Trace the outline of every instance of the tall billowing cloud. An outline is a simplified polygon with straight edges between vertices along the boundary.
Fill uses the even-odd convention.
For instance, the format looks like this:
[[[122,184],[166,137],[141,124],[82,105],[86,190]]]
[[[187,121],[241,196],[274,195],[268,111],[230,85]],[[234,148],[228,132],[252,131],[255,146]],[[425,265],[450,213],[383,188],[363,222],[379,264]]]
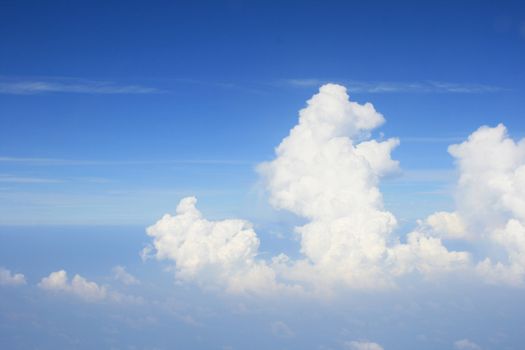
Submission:
[[[407,272],[419,267],[421,272],[431,272],[436,269],[447,268],[452,263],[465,261],[466,256],[448,252],[438,240],[427,238],[420,233],[412,233],[407,244],[402,245],[391,235],[397,223],[393,214],[384,209],[382,196],[378,187],[380,178],[398,170],[398,162],[391,159],[391,152],[400,142],[396,139],[381,141],[370,139],[370,131],[384,123],[384,117],[369,103],[363,105],[350,101],[345,88],[338,85],[328,84],[321,87],[319,93],[310,99],[306,108],[300,111],[299,122],[276,149],[276,159],[259,167],[260,171],[266,180],[271,204],[278,209],[285,209],[305,218],[310,222],[296,229],[301,238],[301,251],[306,259],[294,263],[287,274],[290,278],[312,282],[316,285],[326,286],[332,283],[342,283],[351,287],[373,287],[390,284],[392,276]]]
[[[260,172],[266,180],[271,204],[276,208],[290,211],[309,220],[308,224],[295,228],[301,238],[301,251],[307,259],[299,263],[300,267],[296,273],[318,274],[319,271],[302,271],[309,266],[323,271],[322,278],[343,279],[351,283],[374,283],[378,272],[375,268],[386,253],[386,239],[396,225],[396,220],[391,213],[383,209],[382,197],[378,187],[379,177],[397,170],[398,163],[392,160],[390,154],[393,148],[398,145],[398,140],[392,139],[381,142],[373,140],[356,143],[355,139],[366,139],[370,131],[384,122],[383,116],[377,112],[371,104],[362,105],[349,101],[345,89],[341,86],[329,84],[322,87],[317,95],[308,101],[308,106],[300,112],[299,122],[276,149],[276,159],[259,167]]]
[[[457,211],[451,213],[443,212],[434,214],[426,220],[438,235],[451,239],[464,239],[484,250],[489,256],[477,265],[477,271],[490,282],[517,285],[523,284],[525,273],[525,138],[518,142],[513,141],[507,134],[506,128],[501,124],[493,128],[482,127],[470,135],[464,143],[449,146],[449,153],[455,158],[459,172],[459,179],[456,192]]]
[[[293,260],[282,253],[268,261],[258,258],[259,240],[250,223],[240,220],[209,221],[195,208],[196,198],[190,197],[181,200],[174,216],[166,215],[146,231],[153,239],[152,251],[157,259],[166,259],[174,262],[178,280],[194,281],[203,286],[223,288],[231,292],[266,293],[285,290],[319,292],[329,292],[336,286],[351,288],[375,288],[395,285],[396,277],[415,273],[427,278],[454,271],[474,270],[489,280],[520,284],[525,272],[525,140],[517,143],[509,139],[503,126],[492,128],[483,127],[474,133],[463,144],[450,146],[449,151],[457,162],[460,175],[457,194],[457,210],[453,212],[438,212],[421,221],[403,240],[393,234],[397,224],[396,218],[384,207],[379,185],[381,178],[398,170],[398,162],[392,159],[391,153],[400,142],[396,139],[372,139],[373,130],[384,123],[384,118],[370,103],[360,104],[350,100],[344,87],[332,83],[321,87],[300,112],[298,122],[278,146],[274,160],[259,165],[258,170],[265,183],[271,205],[277,209],[288,211],[307,220],[305,224],[294,229],[300,238],[302,258]],[[450,251],[443,242],[451,240],[462,240],[469,244],[494,246],[506,255],[504,261],[494,260],[491,256],[474,263],[471,254],[465,251]]]

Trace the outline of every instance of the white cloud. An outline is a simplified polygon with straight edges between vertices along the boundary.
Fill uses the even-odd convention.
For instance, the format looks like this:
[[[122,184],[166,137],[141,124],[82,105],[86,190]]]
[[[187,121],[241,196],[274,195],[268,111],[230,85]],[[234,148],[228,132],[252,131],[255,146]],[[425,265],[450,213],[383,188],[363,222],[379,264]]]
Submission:
[[[95,301],[101,301],[107,297],[107,292],[106,287],[100,286],[94,282],[89,281],[77,274],[73,278],[70,283],[65,269],[59,271],[53,272],[48,276],[43,278],[38,285],[41,288],[45,290],[52,291],[66,292],[74,295],[86,301],[94,302]]]
[[[86,302],[95,302],[108,301],[120,303],[141,303],[143,302],[142,298],[122,294],[118,292],[108,290],[106,286],[101,286],[94,282],[88,280],[80,275],[76,274],[71,281],[69,279],[65,270],[58,270],[60,271],[53,272],[46,277],[42,278],[38,285],[41,289],[53,292],[60,292],[69,294],[77,297]]]
[[[266,181],[271,204],[278,209],[285,209],[305,218],[310,222],[296,229],[301,238],[301,252],[305,255],[305,259],[293,263],[291,269],[285,272],[288,278],[325,287],[330,285],[343,283],[350,287],[365,288],[390,285],[393,276],[415,270],[425,273],[432,273],[441,269],[449,269],[468,260],[466,255],[448,252],[442,245],[440,240],[428,238],[421,232],[411,234],[407,244],[399,244],[391,234],[398,223],[393,215],[384,209],[382,197],[378,186],[380,178],[398,170],[398,162],[391,159],[391,152],[399,143],[397,139],[389,139],[385,141],[369,140],[370,131],[385,122],[383,117],[369,102],[363,105],[349,101],[345,88],[339,85],[327,84],[308,102],[308,106],[300,112],[299,122],[276,149],[276,159],[258,167]]]
[[[275,272],[263,261],[256,260],[259,244],[259,240],[250,223],[243,220],[208,221],[204,218],[195,206],[197,200],[193,197],[188,197],[181,200],[177,208],[175,216],[166,214],[154,225],[147,229],[148,235],[154,238],[155,255],[157,259],[168,259],[176,262],[176,275],[179,280],[192,280],[206,287],[223,288],[230,292],[237,293],[241,292],[266,293],[280,288],[275,279]]]
[[[434,220],[446,235],[464,236],[484,249],[488,256],[477,265],[477,272],[489,282],[521,285],[525,276],[525,138],[517,142],[508,137],[506,129],[502,124],[492,128],[484,126],[472,133],[466,141],[449,147],[450,154],[455,158],[459,172],[459,179],[456,191],[456,212],[445,214],[449,222]],[[438,213],[430,217],[428,221],[442,215]]]
[[[394,245],[389,252],[390,273],[394,276],[399,276],[410,273],[414,271],[418,272],[428,279],[437,276],[456,271],[463,271],[470,266],[470,254],[466,252],[449,251],[442,243],[441,238],[432,237],[423,231],[415,230],[407,235],[407,243]]]
[[[133,285],[140,284],[140,281],[134,276],[128,272],[126,271],[125,267],[118,265],[112,269],[112,270],[114,278],[126,285]]]
[[[26,280],[24,275],[20,273],[13,274],[10,270],[0,267],[0,285],[5,286],[15,286],[22,285],[26,284]]]
[[[460,350],[480,350],[482,349],[480,346],[473,342],[467,339],[461,339],[463,340],[458,340],[454,342],[454,348]]]
[[[344,345],[345,349],[350,350],[384,350],[384,348],[380,345],[378,343],[365,341],[352,341],[350,342],[346,342]]]
[[[384,123],[384,119],[370,103],[363,105],[349,101],[345,89],[337,85],[329,84],[322,87],[317,95],[308,101],[308,106],[300,112],[299,122],[276,149],[276,159],[271,162],[262,164],[258,169],[266,181],[271,203],[274,207],[290,211],[309,220],[308,224],[295,228],[301,238],[301,251],[307,259],[296,264],[294,269],[313,271],[293,271],[294,277],[303,279],[311,274],[329,280],[344,280],[351,284],[369,284],[379,280],[377,266],[386,254],[386,238],[396,225],[396,220],[390,212],[383,210],[381,193],[378,188],[379,177],[389,172],[397,170],[397,163],[390,158],[390,152],[399,142],[395,139],[379,142],[366,139],[370,130]],[[358,144],[353,140],[365,139]]]

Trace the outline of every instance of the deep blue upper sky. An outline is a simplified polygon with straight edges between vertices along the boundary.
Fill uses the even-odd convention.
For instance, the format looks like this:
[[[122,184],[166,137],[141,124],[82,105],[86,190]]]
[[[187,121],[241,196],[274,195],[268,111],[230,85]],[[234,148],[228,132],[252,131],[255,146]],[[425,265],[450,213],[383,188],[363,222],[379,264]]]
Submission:
[[[523,58],[523,46],[518,44],[524,11],[521,1],[460,1],[425,3],[414,1],[390,2],[286,1],[282,2],[232,1],[185,2],[175,1],[122,2],[114,1],[55,1],[51,2],[23,1],[2,1],[2,74],[13,76],[59,76],[107,79],[167,79],[183,78],[207,81],[211,79],[245,81],[311,76],[339,79],[348,76],[356,80],[427,80],[485,82],[507,85],[520,80],[522,72],[515,70]]]

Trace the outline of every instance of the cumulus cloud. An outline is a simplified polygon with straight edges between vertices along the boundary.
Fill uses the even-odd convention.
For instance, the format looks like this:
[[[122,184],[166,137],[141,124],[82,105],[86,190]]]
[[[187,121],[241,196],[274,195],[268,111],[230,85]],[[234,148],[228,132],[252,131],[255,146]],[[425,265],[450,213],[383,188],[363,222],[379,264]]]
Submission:
[[[462,339],[454,342],[454,348],[460,350],[481,350],[482,348],[477,344],[467,339]]]
[[[450,251],[443,244],[441,238],[432,237],[423,230],[417,229],[407,235],[407,244],[397,244],[390,248],[388,260],[391,274],[396,277],[413,272],[417,272],[426,278],[431,278],[455,271],[464,271],[470,266],[471,258],[469,253],[461,251]]]
[[[5,286],[15,286],[22,285],[26,284],[26,280],[24,275],[20,273],[13,274],[10,270],[6,269],[7,268],[0,267],[0,285]]]
[[[266,182],[271,204],[276,208],[290,211],[309,220],[308,224],[295,228],[301,238],[301,251],[307,259],[296,263],[289,276],[303,279],[307,275],[316,275],[325,278],[345,279],[349,282],[374,283],[362,279],[378,280],[374,264],[384,257],[386,237],[397,224],[394,216],[382,208],[382,198],[378,188],[379,177],[397,169],[398,164],[390,158],[390,153],[399,142],[395,139],[379,142],[372,140],[355,143],[353,139],[366,139],[371,130],[384,122],[383,116],[369,103],[362,105],[349,101],[345,89],[341,86],[329,84],[321,87],[319,93],[310,99],[306,108],[300,111],[299,122],[277,148],[275,160],[260,165],[259,170]]]
[[[244,292],[267,293],[282,291],[325,293],[337,286],[353,288],[379,288],[393,286],[398,277],[414,273],[425,278],[452,272],[474,270],[489,281],[520,284],[525,272],[525,141],[515,142],[508,137],[503,125],[494,128],[482,127],[461,144],[451,146],[448,151],[456,159],[459,175],[456,199],[457,210],[450,212],[439,211],[418,222],[415,229],[403,238],[393,235],[398,221],[384,206],[379,184],[383,177],[399,171],[399,164],[390,156],[399,143],[397,139],[373,139],[373,130],[386,121],[371,103],[361,104],[351,101],[344,87],[332,83],[321,87],[300,112],[298,122],[276,148],[274,159],[258,166],[269,196],[270,204],[277,209],[288,211],[304,219],[306,224],[294,228],[300,239],[301,258],[292,259],[282,253],[266,261],[258,257],[260,240],[249,222],[236,219],[209,221],[197,210],[195,197],[182,198],[175,215],[166,215],[147,230],[154,243],[145,250],[159,259],[174,262],[177,279],[195,282],[203,286],[221,288],[233,293]],[[451,251],[443,241],[462,240],[472,245],[498,247],[505,255],[505,259],[497,260],[489,254],[479,262],[475,262],[468,251]]]
[[[176,216],[166,214],[154,225],[147,228],[147,234],[154,238],[154,247],[156,259],[168,259],[176,262],[176,275],[179,280],[192,280],[206,287],[223,288],[230,292],[245,292],[264,293],[277,290],[280,286],[276,281],[275,273],[266,262],[257,260],[259,240],[250,223],[243,220],[233,220],[211,221],[204,219],[196,206],[196,198],[188,197],[181,200],[176,210]]]
[[[140,281],[134,276],[128,272],[126,271],[125,267],[118,265],[112,269],[112,270],[114,278],[119,281],[126,285],[133,285],[140,284]]]
[[[67,272],[64,269],[59,271],[53,272],[48,276],[43,278],[38,285],[38,286],[44,290],[66,292],[74,295],[86,301],[99,301],[105,299],[107,296],[107,292],[106,288],[95,283],[87,280],[83,277],[79,275],[75,275],[71,281],[68,280]]]
[[[146,232],[153,238],[156,258],[175,260],[178,278],[195,280],[202,283],[219,282],[231,290],[258,289],[276,289],[276,271],[293,285],[321,278],[331,281],[343,279],[350,284],[371,285],[383,282],[377,265],[387,257],[386,238],[396,225],[396,220],[391,213],[383,209],[381,193],[378,188],[379,178],[398,169],[398,163],[390,158],[390,153],[398,144],[397,138],[384,141],[369,140],[370,131],[385,122],[383,117],[369,102],[363,105],[349,101],[344,87],[328,83],[309,101],[307,107],[300,111],[299,122],[277,148],[275,160],[260,165],[258,169],[266,181],[271,203],[274,207],[290,211],[309,220],[308,224],[295,229],[301,236],[301,251],[307,258],[293,263],[283,254],[273,259],[272,264],[257,259],[259,240],[250,223],[243,220],[206,221],[195,207],[196,198],[184,198],[180,203],[175,216],[166,215]]]
[[[295,229],[301,238],[301,250],[306,259],[294,263],[287,276],[301,280],[313,280],[316,285],[324,286],[342,282],[348,286],[369,288],[391,284],[391,276],[416,269],[422,272],[431,272],[465,262],[468,258],[463,254],[450,253],[441,244],[440,240],[428,238],[418,231],[410,234],[407,244],[401,244],[391,235],[398,222],[393,214],[384,209],[382,195],[378,187],[381,177],[398,171],[398,162],[391,158],[391,152],[400,142],[395,138],[379,141],[370,138],[370,131],[384,123],[384,118],[370,103],[360,104],[350,101],[345,88],[338,85],[328,84],[321,87],[319,93],[310,99],[306,108],[300,111],[299,122],[276,149],[276,157],[273,161],[260,165],[259,170],[266,181],[271,204],[278,209],[285,209],[305,218],[310,222]]]
[[[41,289],[53,292],[60,292],[69,294],[79,298],[84,301],[89,302],[100,302],[105,300],[120,303],[141,303],[142,299],[139,297],[129,296],[110,290],[105,286],[101,286],[94,282],[90,281],[83,277],[77,274],[70,280],[65,269],[50,273],[47,277],[42,278],[38,285]]]
[[[504,283],[512,285],[521,285],[525,276],[525,139],[516,142],[508,136],[506,128],[501,124],[495,127],[483,126],[471,134],[466,141],[449,147],[449,152],[455,159],[459,174],[456,192],[456,211],[434,213],[425,222],[443,237],[467,240],[488,256],[477,264],[476,270],[486,280],[493,283]]]
[[[344,345],[345,349],[350,350],[383,350],[384,348],[380,345],[378,343],[365,341],[352,341],[350,342],[346,342]]]

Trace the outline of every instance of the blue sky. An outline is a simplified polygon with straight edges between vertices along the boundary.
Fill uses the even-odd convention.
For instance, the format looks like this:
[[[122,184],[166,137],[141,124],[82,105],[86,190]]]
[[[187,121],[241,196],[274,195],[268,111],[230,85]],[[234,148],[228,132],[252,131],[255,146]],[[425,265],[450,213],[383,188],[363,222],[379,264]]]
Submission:
[[[0,14],[0,336],[11,349],[53,348],[152,349],[176,348],[211,349],[275,348],[280,349],[520,349],[524,341],[522,289],[525,251],[521,249],[525,193],[522,174],[525,103],[525,7],[521,1],[322,1],[234,1],[1,1]],[[376,152],[385,157],[379,166],[367,152],[365,168],[338,168],[354,155],[332,162],[328,148],[312,160],[283,141],[298,122],[298,112],[309,106],[315,127],[304,126],[313,135],[324,126],[316,106],[351,107],[332,96],[341,96],[361,106],[369,101],[386,122],[373,122],[376,112],[367,114],[372,128],[334,122],[334,128],[356,127],[358,134],[336,133],[354,144],[399,138],[399,146]],[[318,237],[308,224],[334,224],[326,230],[346,243],[329,251],[352,250],[352,245],[332,231],[341,209],[325,203],[324,193],[334,194],[329,203],[360,203],[345,218],[367,217],[364,228],[350,222],[345,230],[364,234],[358,242],[384,234],[372,224],[393,215],[398,224],[385,223],[387,245],[368,246],[351,254],[363,258],[358,267],[338,255],[316,260],[325,238],[312,248],[305,237]],[[231,237],[241,237],[248,259],[225,263],[213,254],[233,248],[214,245],[213,232],[196,230],[203,225],[232,231],[234,217],[251,222],[255,236],[244,226]],[[275,291],[261,297],[250,284],[256,269],[275,276]],[[190,244],[210,246],[210,256],[169,246],[162,229]],[[365,283],[344,271],[356,269],[374,280],[392,281],[395,289],[361,288]],[[194,213],[191,202],[179,202],[187,196],[196,196],[203,220],[184,231],[177,226]],[[381,277],[372,274],[378,261],[363,263],[376,248],[385,250]],[[66,269],[68,282],[47,285],[42,279]],[[316,139],[305,144],[289,138],[301,148],[319,150],[328,145]],[[342,273],[322,283],[304,275],[329,275],[340,268]],[[367,188],[354,187],[353,173],[363,174]],[[116,266],[141,282],[125,284]],[[144,230],[169,212],[174,222],[162,219],[147,235]],[[376,189],[382,193],[381,203],[367,199]],[[232,275],[249,282],[238,291]],[[283,191],[283,174],[296,174]],[[305,289],[300,297],[288,295],[289,290]],[[466,141],[470,140],[455,152],[447,147]],[[422,242],[438,242],[424,253]],[[296,159],[315,166],[293,166]],[[507,134],[500,136],[499,123],[505,124]],[[339,262],[325,271],[327,260]],[[354,111],[347,118],[362,118]],[[418,266],[414,272],[403,264]],[[291,260],[279,260],[282,252]],[[261,171],[263,161],[271,166]],[[439,262],[424,259],[439,256]],[[282,154],[274,153],[281,143]]]
[[[401,138],[402,145],[394,152],[406,171],[424,169],[448,170],[453,165],[445,147],[460,140],[481,125],[504,122],[514,135],[521,136],[523,73],[523,10],[518,3],[467,2],[460,4],[371,3],[373,4],[294,2],[279,5],[212,2],[194,5],[173,3],[134,4],[85,2],[19,3],[8,2],[2,5],[2,45],[0,93],[2,122],[1,139],[3,206],[0,221],[5,224],[116,224],[129,223],[146,224],[163,212],[173,208],[177,194],[208,193],[202,200],[207,209],[219,212],[219,207],[230,206],[224,213],[239,211],[247,205],[238,205],[256,180],[254,165],[271,157],[275,147],[295,122],[297,112],[324,81],[346,84],[353,99],[372,102],[388,121],[378,132]],[[96,210],[105,201],[112,216]]]

